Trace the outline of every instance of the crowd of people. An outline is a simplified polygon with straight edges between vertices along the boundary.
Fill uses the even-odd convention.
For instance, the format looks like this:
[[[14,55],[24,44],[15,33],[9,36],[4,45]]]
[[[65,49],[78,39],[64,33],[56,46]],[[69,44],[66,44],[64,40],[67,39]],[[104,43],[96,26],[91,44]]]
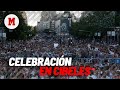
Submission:
[[[95,40],[83,39],[84,40],[80,39],[78,40],[74,38],[71,36],[66,38],[66,37],[63,38],[59,36],[54,36],[51,34],[49,35],[45,33],[40,33],[38,34],[30,40],[24,41],[21,40],[17,41],[7,41],[4,43],[0,43],[0,79],[119,79],[120,77],[120,46],[116,43],[110,45],[103,41],[96,42]],[[56,76],[58,77],[51,76],[47,76],[43,77],[39,75],[39,67],[10,67],[8,66],[8,62],[9,58],[14,57],[60,57],[63,55],[66,57],[72,57],[73,61],[73,65],[77,66],[84,65],[88,65],[95,68],[96,69],[95,71],[91,71],[91,75],[87,76],[82,76],[80,77],[74,76],[68,77],[70,76]],[[58,46],[55,47],[54,45],[56,42]]]

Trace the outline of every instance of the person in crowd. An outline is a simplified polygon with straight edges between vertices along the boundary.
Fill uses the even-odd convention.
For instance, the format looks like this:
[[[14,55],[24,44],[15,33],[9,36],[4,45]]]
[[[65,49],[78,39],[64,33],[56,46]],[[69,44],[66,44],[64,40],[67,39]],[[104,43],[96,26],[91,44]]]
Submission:
[[[112,60],[115,58],[119,58],[120,56],[120,46],[118,45],[108,45],[107,43],[103,42],[99,42],[91,41],[87,39],[81,40],[83,39],[77,40],[75,38],[65,39],[70,41],[64,41],[64,40],[54,36],[50,35],[49,38],[45,38],[49,36],[48,35],[43,33],[44,34],[39,34],[34,37],[30,40],[26,41],[21,40],[17,41],[9,42],[8,40],[5,44],[4,42],[4,46],[1,42],[0,45],[0,79],[56,79],[54,78],[59,79],[115,79],[120,77],[120,65]],[[51,77],[47,76],[43,77],[39,75],[39,68],[37,67],[32,68],[26,67],[9,67],[7,61],[8,61],[10,57],[32,57],[30,56],[37,57],[60,57],[63,55],[67,57],[72,57],[73,59],[73,64],[78,66],[82,65],[80,64],[86,65],[87,62],[90,66],[92,66],[96,68],[96,71],[93,71],[90,76],[84,77],[75,77],[77,76],[70,77],[66,76],[64,77],[60,76],[56,77],[52,76]]]

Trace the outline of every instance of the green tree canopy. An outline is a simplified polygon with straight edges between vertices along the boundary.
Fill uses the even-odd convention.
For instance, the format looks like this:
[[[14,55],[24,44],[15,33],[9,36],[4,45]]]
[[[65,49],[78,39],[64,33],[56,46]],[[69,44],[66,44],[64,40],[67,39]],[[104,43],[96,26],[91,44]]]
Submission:
[[[120,19],[120,13],[118,13],[119,11],[84,11],[81,16],[80,19],[80,21],[78,22],[73,23],[72,26],[72,32],[75,32],[72,34],[77,35],[84,35],[84,34],[88,35],[92,35],[96,32],[98,31],[103,32],[105,32],[103,31],[107,29],[105,28],[115,27],[117,22],[117,26],[120,26],[120,21],[119,23]],[[117,14],[115,13],[117,12]],[[81,33],[80,31],[81,29]]]

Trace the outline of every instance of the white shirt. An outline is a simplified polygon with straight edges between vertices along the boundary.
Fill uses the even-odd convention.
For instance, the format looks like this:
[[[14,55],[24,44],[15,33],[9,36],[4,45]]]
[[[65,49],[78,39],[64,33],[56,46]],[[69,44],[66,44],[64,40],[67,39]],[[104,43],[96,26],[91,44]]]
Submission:
[[[38,79],[38,76],[32,76],[31,79]]]
[[[5,78],[2,74],[0,77],[0,79],[4,79]]]
[[[99,48],[95,47],[95,51],[98,51],[98,49]]]
[[[113,74],[110,72],[109,74],[112,79],[113,75]]]
[[[96,75],[92,75],[90,76],[94,79],[97,79],[97,76]]]
[[[110,51],[108,52],[112,55],[114,55],[114,52]]]
[[[45,79],[42,75],[40,78],[41,79]]]
[[[87,78],[88,80],[90,77],[90,75],[88,75]]]
[[[101,63],[99,66],[100,67],[104,67]]]
[[[35,71],[32,71],[31,74],[34,75],[35,75]]]
[[[106,76],[106,79],[112,79],[108,76]]]
[[[91,46],[89,43],[88,45],[87,45],[89,49],[91,49],[90,45]]]
[[[77,79],[77,77],[75,76],[71,77],[73,76],[69,77],[69,79]]]
[[[54,79],[56,77],[51,77],[51,79]]]

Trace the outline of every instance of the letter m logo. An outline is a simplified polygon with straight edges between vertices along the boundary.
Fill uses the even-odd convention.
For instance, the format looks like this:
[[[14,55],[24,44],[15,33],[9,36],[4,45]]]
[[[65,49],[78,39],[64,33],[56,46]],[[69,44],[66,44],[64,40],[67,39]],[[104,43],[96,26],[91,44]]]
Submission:
[[[15,18],[8,18],[8,25],[15,25]]]

